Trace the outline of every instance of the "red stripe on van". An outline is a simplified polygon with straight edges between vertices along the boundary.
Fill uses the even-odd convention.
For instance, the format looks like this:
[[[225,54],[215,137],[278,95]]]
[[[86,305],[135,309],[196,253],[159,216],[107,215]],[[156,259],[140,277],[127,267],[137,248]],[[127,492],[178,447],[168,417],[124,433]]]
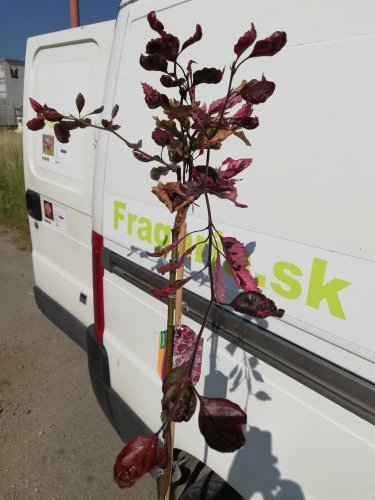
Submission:
[[[93,276],[93,296],[94,310],[95,334],[99,342],[103,344],[104,324],[104,306],[103,283],[104,270],[102,264],[101,257],[103,245],[103,236],[92,230],[92,254]]]

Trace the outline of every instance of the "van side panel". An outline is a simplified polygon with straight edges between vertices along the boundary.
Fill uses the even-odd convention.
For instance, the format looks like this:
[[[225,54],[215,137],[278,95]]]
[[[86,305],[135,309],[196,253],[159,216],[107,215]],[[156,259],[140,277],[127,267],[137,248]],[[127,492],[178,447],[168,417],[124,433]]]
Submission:
[[[163,113],[147,109],[139,82],[146,82],[160,90],[159,74],[144,71],[138,64],[139,56],[153,33],[148,28],[146,16],[151,9],[157,11],[167,30],[179,35],[181,42],[191,36],[198,21],[205,33],[201,43],[191,47],[185,57],[207,67],[226,67],[233,57],[232,47],[253,21],[261,39],[279,28],[288,32],[289,44],[276,58],[256,58],[237,78],[260,78],[263,72],[278,85],[274,97],[257,111],[261,125],[250,137],[252,150],[234,139],[213,156],[220,162],[230,155],[233,159],[254,156],[254,163],[239,187],[239,199],[251,208],[242,211],[225,201],[212,202],[215,222],[226,235],[239,237],[251,251],[251,266],[266,291],[287,313],[284,319],[252,323],[248,331],[267,332],[316,355],[332,366],[338,365],[373,388],[375,343],[369,328],[375,318],[370,298],[375,258],[374,240],[365,222],[375,208],[371,188],[375,176],[370,164],[374,154],[369,135],[374,126],[374,67],[370,62],[375,47],[372,20],[375,13],[373,1],[362,2],[360,17],[353,2],[260,2],[240,0],[219,6],[214,0],[174,2],[140,0],[121,9],[109,72],[107,102],[120,104],[118,119],[122,134],[133,143],[142,138],[145,152],[159,152],[150,138],[154,125],[152,117]],[[225,338],[219,328],[205,331],[202,375],[197,386],[200,393],[234,400],[248,412],[247,444],[235,454],[221,454],[207,448],[197,429],[197,416],[176,429],[176,445],[205,462],[246,498],[262,495],[266,498],[353,500],[374,498],[375,426],[324,396],[323,388],[311,388],[259,358],[255,349],[242,349]],[[104,346],[108,355],[111,387],[153,431],[160,427],[160,380],[157,373],[160,331],[165,329],[166,305],[138,288],[118,266],[117,273],[108,266],[104,272]],[[122,259],[128,259],[153,272],[158,263],[144,254],[167,240],[173,219],[150,192],[153,185],[147,165],[139,162],[114,138],[101,135],[96,173],[94,229],[103,235],[105,249]],[[198,205],[189,219],[188,232],[206,226],[204,211]],[[222,97],[224,86],[211,86],[198,95],[202,103]],[[345,111],[356,95],[355,127],[348,127]],[[200,267],[203,253],[195,252],[186,268],[186,275]],[[188,290],[207,298],[208,287],[196,280]],[[182,321],[197,331],[199,324],[186,313]]]

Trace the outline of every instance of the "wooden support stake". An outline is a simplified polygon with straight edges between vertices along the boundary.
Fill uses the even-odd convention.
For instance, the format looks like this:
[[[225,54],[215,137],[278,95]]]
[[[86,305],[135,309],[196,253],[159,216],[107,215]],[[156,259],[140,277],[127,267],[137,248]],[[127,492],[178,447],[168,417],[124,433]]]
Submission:
[[[181,287],[176,293],[175,298],[170,298],[168,301],[168,318],[167,339],[166,362],[166,369],[165,374],[167,375],[172,368],[173,352],[173,341],[174,325],[180,324],[182,315],[182,303],[183,291]],[[172,459],[170,463],[164,471],[161,481],[159,500],[170,500],[170,488],[172,471],[173,451],[174,443],[175,423],[171,422],[169,431],[168,448],[168,452]],[[185,238],[176,249],[172,253],[172,260],[177,260],[185,253]],[[170,274],[170,283],[173,283],[176,279],[182,279],[184,272],[184,266],[182,266],[178,269],[176,277],[176,272]],[[176,237],[180,239],[186,236],[186,223],[184,222],[181,227],[180,233],[176,236],[172,231],[172,239],[176,238]]]

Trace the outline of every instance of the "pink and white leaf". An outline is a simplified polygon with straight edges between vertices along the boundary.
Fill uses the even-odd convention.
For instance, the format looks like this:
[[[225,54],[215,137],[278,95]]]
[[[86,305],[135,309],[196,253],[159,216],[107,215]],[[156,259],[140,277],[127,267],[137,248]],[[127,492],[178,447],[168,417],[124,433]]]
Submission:
[[[241,172],[245,169],[251,165],[252,159],[248,158],[235,160],[229,157],[223,161],[222,166],[227,165],[225,170],[221,169],[219,173],[220,179],[224,180],[229,179]]]
[[[168,272],[177,270],[178,269],[182,266],[187,256],[189,256],[194,250],[196,246],[196,244],[195,244],[186,251],[180,258],[177,262],[170,262],[162,265],[157,268],[158,272],[163,275]]]
[[[161,249],[154,252],[148,252],[148,255],[152,257],[160,257],[167,254],[168,253],[174,248],[180,244],[185,238],[184,237],[177,240],[176,240],[172,243],[161,248]]]
[[[154,297],[158,297],[165,298],[175,292],[182,287],[188,282],[190,281],[192,277],[188,277],[180,280],[176,280],[174,283],[165,285],[165,286],[158,288],[152,289],[151,292]]]
[[[215,265],[214,270],[214,281],[213,283],[216,302],[221,303],[223,303],[225,298],[224,276],[221,264],[220,254],[218,254]]]
[[[197,336],[191,328],[185,325],[176,325],[174,331],[173,363],[173,368],[179,367],[189,362],[193,353]],[[200,339],[198,345],[191,375],[192,384],[195,385],[199,380],[201,371],[203,344],[203,339]]]
[[[153,160],[153,157],[145,153],[138,151],[133,151],[133,156],[138,160],[142,162],[149,162]]]
[[[219,99],[214,101],[210,104],[208,112],[210,115],[218,113],[221,113],[225,104],[225,108],[225,109],[229,109],[231,108],[242,101],[242,99],[241,95],[237,94],[236,95],[232,94],[231,94],[226,105],[225,103],[226,99],[226,97],[222,98]]]
[[[239,119],[248,117],[252,114],[253,108],[253,106],[249,103],[245,103],[231,118],[232,119]]]
[[[250,291],[261,292],[257,285],[257,283],[247,268],[249,261],[248,262],[249,257],[245,247],[236,238],[230,237],[221,237],[221,241],[223,246],[223,250],[231,273],[238,286],[244,291]]]

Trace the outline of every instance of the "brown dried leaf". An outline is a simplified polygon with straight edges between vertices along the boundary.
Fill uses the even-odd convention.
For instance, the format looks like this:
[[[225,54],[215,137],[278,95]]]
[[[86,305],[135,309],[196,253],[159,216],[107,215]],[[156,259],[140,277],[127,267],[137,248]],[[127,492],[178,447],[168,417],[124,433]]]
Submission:
[[[164,108],[164,113],[171,119],[180,119],[192,117],[193,112],[194,114],[199,106],[199,102],[195,102],[191,105],[184,105],[180,106],[178,102],[177,104],[169,107]]]
[[[157,128],[158,127],[169,132],[175,137],[181,140],[183,139],[183,135],[182,134],[177,128],[177,126],[174,120],[161,120],[157,117],[154,117]]]
[[[205,146],[211,146],[217,143],[220,143],[227,139],[231,134],[232,136],[233,131],[229,129],[219,129],[217,133],[210,139],[205,141]]]
[[[242,131],[234,131],[233,134],[243,141],[247,146],[251,146],[251,144],[245,135],[246,134]]]

